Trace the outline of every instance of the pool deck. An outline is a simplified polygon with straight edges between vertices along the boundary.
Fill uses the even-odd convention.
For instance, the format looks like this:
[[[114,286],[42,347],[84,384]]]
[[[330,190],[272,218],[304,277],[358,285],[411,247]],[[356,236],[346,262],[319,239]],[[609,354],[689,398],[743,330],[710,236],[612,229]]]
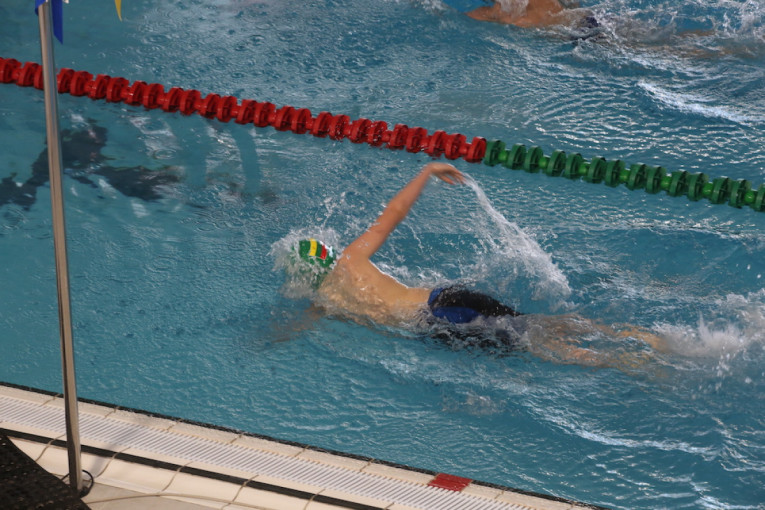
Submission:
[[[82,449],[82,469],[93,477],[93,489],[81,500],[93,510],[119,510],[133,508],[180,510],[211,508],[223,509],[318,510],[346,509],[363,510],[495,510],[526,509],[555,510],[585,510],[599,507],[479,482],[448,474],[419,470],[378,460],[344,454],[242,432],[90,401],[80,401],[78,408]],[[0,432],[8,436],[16,446],[48,472],[63,478],[68,472],[63,400],[60,395],[0,383]],[[85,481],[88,486],[91,479],[86,473]],[[0,491],[0,506],[4,507]]]

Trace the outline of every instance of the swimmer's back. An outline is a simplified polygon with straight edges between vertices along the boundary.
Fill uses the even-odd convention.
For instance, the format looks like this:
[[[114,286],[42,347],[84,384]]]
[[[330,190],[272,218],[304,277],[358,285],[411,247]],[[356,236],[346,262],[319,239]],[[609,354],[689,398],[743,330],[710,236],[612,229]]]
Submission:
[[[319,293],[323,305],[331,311],[345,313],[354,318],[364,318],[383,325],[399,325],[412,322],[425,307],[430,293],[429,289],[406,286],[390,276],[383,273],[368,259],[359,260],[352,262],[342,256],[341,259],[319,288]]]

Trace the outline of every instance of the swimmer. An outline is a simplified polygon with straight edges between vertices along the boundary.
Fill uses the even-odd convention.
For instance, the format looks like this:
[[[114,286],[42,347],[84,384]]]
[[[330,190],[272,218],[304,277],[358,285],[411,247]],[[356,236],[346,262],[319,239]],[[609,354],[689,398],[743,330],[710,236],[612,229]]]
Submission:
[[[478,20],[513,25],[525,28],[538,28],[559,25],[578,27],[584,24],[592,25],[597,23],[592,16],[590,12],[583,9],[568,9],[558,0],[522,0],[518,1],[504,0],[496,0],[489,6],[482,6],[467,12],[468,17]]]
[[[492,5],[481,5],[465,12],[467,16],[477,20],[518,26],[524,28],[542,28],[563,27],[566,37],[577,43],[586,40],[592,40],[600,42],[616,37],[622,46],[627,46],[639,49],[648,49],[665,51],[685,57],[698,58],[706,58],[729,55],[740,56],[752,56],[753,50],[746,46],[725,46],[715,49],[678,46],[682,41],[696,42],[715,35],[715,30],[674,30],[670,27],[646,27],[642,30],[645,34],[642,38],[639,32],[629,29],[630,23],[622,23],[624,29],[616,29],[612,19],[610,29],[606,29],[598,20],[592,10],[578,7],[578,2],[563,2],[559,0],[474,0],[477,5],[488,1]],[[618,36],[619,31],[628,29],[629,34]],[[663,37],[656,38],[659,33],[666,33]]]
[[[397,226],[404,220],[433,176],[450,185],[465,184],[465,176],[452,165],[440,162],[432,162],[425,165],[419,173],[393,197],[373,224],[339,254],[331,247],[316,239],[303,239],[292,248],[296,266],[310,275],[318,296],[316,301],[325,312],[349,318],[360,323],[404,327],[421,322],[424,316],[428,325],[468,325],[485,323],[487,319],[502,318],[522,320],[533,316],[524,315],[491,297],[461,286],[450,286],[438,288],[410,287],[380,270],[370,259],[380,249]],[[592,351],[575,346],[576,341],[569,341],[577,332],[571,331],[566,334],[556,330],[546,343],[548,350],[555,351],[555,359],[588,364],[600,364],[604,359],[594,357]],[[578,325],[591,324],[590,332],[603,332],[615,337],[621,336],[615,331],[577,317],[573,322]],[[644,331],[642,336],[632,335],[655,348],[659,347],[659,338]],[[570,321],[559,318],[553,322],[558,328]],[[516,335],[506,343],[513,349],[518,339]],[[528,324],[538,324],[538,320],[527,320]]]

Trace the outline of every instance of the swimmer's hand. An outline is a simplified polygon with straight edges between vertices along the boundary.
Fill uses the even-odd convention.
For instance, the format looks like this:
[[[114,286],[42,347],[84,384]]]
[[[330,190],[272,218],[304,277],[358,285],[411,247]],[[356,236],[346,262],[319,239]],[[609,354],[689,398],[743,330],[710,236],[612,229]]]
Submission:
[[[451,164],[440,162],[431,162],[424,166],[423,171],[427,171],[430,175],[434,175],[443,181],[449,184],[465,184],[465,178],[463,174]]]

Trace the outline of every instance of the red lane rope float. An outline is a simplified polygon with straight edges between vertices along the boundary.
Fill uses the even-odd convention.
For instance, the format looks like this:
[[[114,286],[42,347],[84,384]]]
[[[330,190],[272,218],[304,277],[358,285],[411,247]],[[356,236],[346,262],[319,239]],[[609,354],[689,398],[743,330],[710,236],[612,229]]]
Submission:
[[[195,114],[226,123],[232,120],[239,124],[251,124],[262,128],[270,126],[279,131],[287,131],[340,141],[345,138],[356,144],[366,143],[374,147],[385,147],[396,150],[405,149],[411,153],[423,152],[435,158],[443,156],[452,160],[461,158],[471,163],[482,162],[488,144],[484,138],[475,137],[468,144],[464,135],[437,131],[431,134],[424,128],[396,124],[391,130],[386,122],[360,118],[352,121],[348,115],[335,115],[324,111],[314,117],[309,109],[284,106],[277,108],[274,104],[245,99],[240,102],[235,96],[222,96],[213,93],[203,96],[198,90],[173,87],[166,91],[163,85],[155,83],[151,84],[138,80],[131,83],[127,79],[100,74],[95,76],[88,72],[62,68],[57,75],[57,88],[59,93],[68,93],[76,97],[86,96],[93,100],[104,100],[108,102],[120,102],[133,106],[142,106],[147,109],[160,109],[166,112],[188,115]],[[42,90],[42,70],[39,64],[32,62],[21,63],[14,59],[0,58],[0,83],[14,83],[23,87],[32,87]]]

